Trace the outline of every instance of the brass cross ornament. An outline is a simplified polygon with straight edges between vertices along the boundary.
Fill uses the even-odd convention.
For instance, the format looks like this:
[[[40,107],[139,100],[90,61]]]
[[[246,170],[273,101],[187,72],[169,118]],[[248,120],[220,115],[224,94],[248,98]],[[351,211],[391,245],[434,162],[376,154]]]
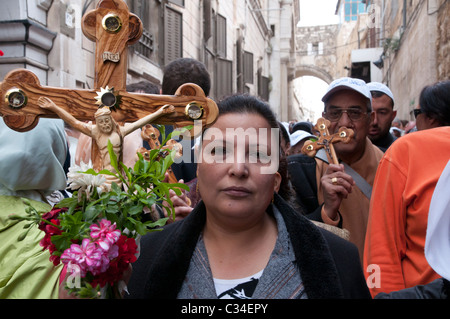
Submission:
[[[330,126],[330,121],[323,118],[319,118],[314,128],[319,132],[318,140],[316,141],[307,140],[304,144],[301,152],[313,158],[320,149],[324,149],[326,153],[327,157],[329,163],[338,164],[339,163],[333,144],[340,142],[349,143],[354,135],[354,131],[345,127],[339,128],[338,132],[334,134],[330,135],[328,129]]]

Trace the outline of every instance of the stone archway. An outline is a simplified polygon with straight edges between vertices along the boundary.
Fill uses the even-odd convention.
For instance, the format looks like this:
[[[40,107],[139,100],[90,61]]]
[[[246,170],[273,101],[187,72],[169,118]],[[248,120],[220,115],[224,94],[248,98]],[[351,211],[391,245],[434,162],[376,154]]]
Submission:
[[[333,76],[326,70],[321,68],[314,65],[297,65],[295,71],[294,79],[295,78],[296,78],[304,76],[313,76],[318,78],[324,81],[329,84],[334,80]]]
[[[302,106],[295,92],[296,91],[293,84],[295,79],[307,76],[311,76],[320,79],[329,85],[335,78],[337,73],[336,70],[337,55],[336,57],[337,39],[337,35],[339,31],[339,25],[324,25],[297,28],[296,39],[295,66],[292,67],[288,81],[290,83],[291,93],[290,104],[292,117],[296,116],[301,117],[308,113]]]

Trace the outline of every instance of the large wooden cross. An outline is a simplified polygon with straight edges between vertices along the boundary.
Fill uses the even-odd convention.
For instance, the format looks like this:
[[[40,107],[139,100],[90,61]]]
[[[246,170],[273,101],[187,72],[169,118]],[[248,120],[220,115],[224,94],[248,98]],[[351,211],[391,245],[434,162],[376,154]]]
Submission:
[[[323,118],[319,118],[316,125],[315,124],[315,129],[319,132],[319,136],[317,141],[307,140],[302,148],[302,152],[310,157],[314,157],[320,149],[324,149],[326,153],[327,157],[329,163],[335,164],[339,164],[337,156],[335,152],[333,144],[339,142],[348,143],[354,135],[354,131],[345,127],[341,127],[337,133],[330,135],[328,129],[330,125],[330,121]]]
[[[168,105],[173,106],[171,113],[160,117],[152,123],[171,125],[181,127],[193,124],[195,120],[200,120],[203,127],[212,124],[217,117],[218,111],[216,103],[207,97],[199,86],[190,83],[182,85],[174,95],[161,95],[132,93],[126,92],[127,56],[127,46],[137,42],[141,36],[143,31],[142,23],[138,17],[130,12],[125,2],[121,0],[101,0],[95,9],[85,14],[82,19],[82,30],[85,36],[92,41],[96,42],[95,65],[95,79],[94,90],[80,90],[41,86],[38,77],[28,70],[20,69],[9,72],[0,84],[0,114],[8,127],[17,131],[28,131],[36,126],[40,117],[54,118],[58,117],[55,113],[38,105],[39,98],[45,96],[78,120],[83,121],[94,121],[94,115],[99,108],[107,106],[113,110],[111,115],[117,123],[134,122],[160,110],[164,106]]]

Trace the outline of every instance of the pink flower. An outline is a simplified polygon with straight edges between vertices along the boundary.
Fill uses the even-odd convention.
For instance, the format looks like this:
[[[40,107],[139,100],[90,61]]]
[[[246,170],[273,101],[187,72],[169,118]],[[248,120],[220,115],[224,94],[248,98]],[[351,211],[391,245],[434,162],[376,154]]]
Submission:
[[[65,264],[74,264],[80,266],[80,273],[81,277],[85,277],[88,271],[95,275],[103,272],[107,270],[109,266],[109,258],[105,255],[103,250],[89,239],[85,238],[87,239],[83,239],[81,246],[77,244],[72,244],[68,250],[67,248],[61,256],[61,262]]]
[[[121,234],[120,230],[116,230],[116,224],[111,225],[110,221],[106,219],[102,219],[99,223],[99,225],[94,224],[90,226],[91,232],[91,238],[96,239],[96,243],[105,251],[109,251],[111,246],[116,243],[119,238]]]

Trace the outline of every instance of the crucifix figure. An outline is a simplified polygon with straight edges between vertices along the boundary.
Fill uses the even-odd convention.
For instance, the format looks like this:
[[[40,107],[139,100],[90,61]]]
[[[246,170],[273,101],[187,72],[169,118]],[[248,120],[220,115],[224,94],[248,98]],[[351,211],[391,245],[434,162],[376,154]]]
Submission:
[[[306,141],[302,149],[303,153],[313,158],[320,149],[324,149],[327,156],[328,162],[334,164],[339,164],[337,156],[335,152],[333,144],[339,142],[348,143],[354,135],[354,131],[345,127],[341,127],[337,133],[330,135],[328,129],[330,125],[330,121],[323,118],[319,118],[316,125],[315,124],[315,129],[319,132],[319,136],[318,140],[314,142],[310,140]]]
[[[98,155],[94,161],[93,166],[96,171],[100,171],[106,169],[114,172],[114,168],[111,165],[110,157],[108,151],[108,142],[111,142],[114,152],[119,160],[122,161],[123,140],[125,136],[148,123],[156,120],[165,114],[169,114],[174,112],[174,107],[171,105],[166,105],[162,107],[157,111],[146,116],[127,126],[122,126],[117,123],[112,116],[110,108],[106,106],[99,108],[94,115],[96,124],[90,124],[78,120],[68,112],[58,106],[50,99],[46,97],[40,97],[37,102],[40,107],[51,111],[55,113],[68,124],[75,129],[92,138],[93,142],[94,153]],[[120,181],[111,176],[105,176],[109,186],[113,181],[120,185]]]
[[[179,127],[191,125],[196,121],[201,121],[203,127],[210,125],[217,119],[218,111],[216,103],[207,97],[199,86],[189,83],[182,85],[173,96],[166,95],[135,93],[126,92],[127,56],[127,46],[137,42],[143,33],[142,21],[135,15],[129,12],[127,5],[123,0],[101,0],[95,10],[86,13],[82,20],[82,31],[87,38],[96,42],[94,90],[80,90],[60,88],[42,87],[37,77],[29,70],[21,69],[10,71],[0,84],[0,114],[8,127],[17,131],[28,131],[35,127],[40,117],[61,118],[77,129],[93,138],[92,160],[95,171],[108,167],[108,161],[105,157],[104,147],[107,143],[105,120],[119,123],[115,134],[110,134],[110,140],[117,148],[118,158],[121,158],[121,140],[131,129],[139,127],[151,122]],[[124,122],[135,123],[128,128],[123,127]],[[90,125],[83,122],[94,120],[95,124]]]

